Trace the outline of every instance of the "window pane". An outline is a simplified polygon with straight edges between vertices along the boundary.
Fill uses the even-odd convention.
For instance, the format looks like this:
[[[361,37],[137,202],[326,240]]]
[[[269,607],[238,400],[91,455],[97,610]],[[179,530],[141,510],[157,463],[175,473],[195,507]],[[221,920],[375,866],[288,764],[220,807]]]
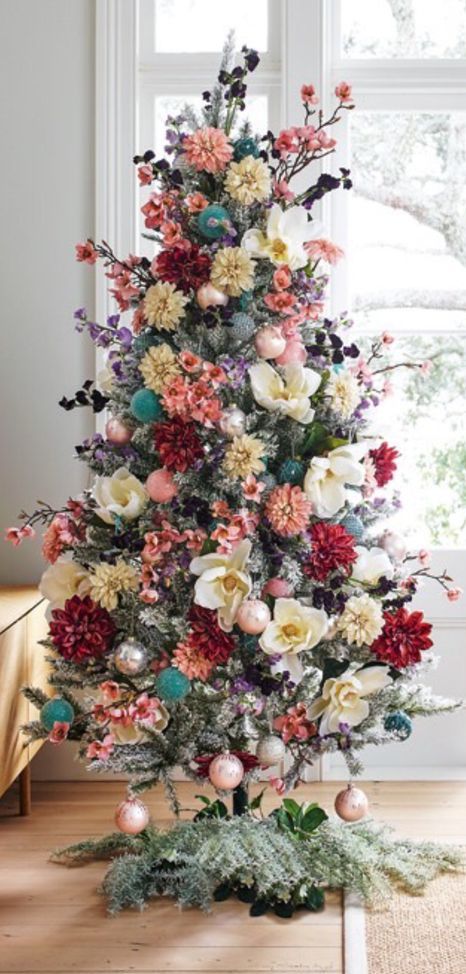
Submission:
[[[268,20],[268,0],[237,0],[232,4],[223,3],[218,0],[154,0],[155,10],[155,50],[159,53],[176,52],[180,53],[211,52],[221,51],[228,32],[233,29],[235,32],[238,49],[244,44],[262,51],[267,50]]]
[[[386,422],[386,434],[391,442],[400,442],[403,456],[399,466],[406,503],[400,520],[404,528],[423,535],[426,543],[454,544],[466,541],[466,489],[461,469],[466,461],[464,397],[466,393],[466,242],[464,169],[466,156],[466,118],[463,114],[403,113],[356,113],[352,119],[352,166],[355,190],[350,206],[352,308],[358,323],[374,335],[386,330],[399,337],[397,359],[435,363],[428,376],[410,370],[396,375],[396,390],[402,401],[387,399],[377,412],[376,423]]]
[[[466,56],[466,9],[463,0],[444,0],[441,4],[427,0],[342,0],[342,53],[344,57],[363,58],[367,57],[442,58],[461,58]]]
[[[154,150],[158,157],[163,156],[166,143],[166,117],[182,114],[184,107],[189,104],[197,113],[203,104],[200,96],[188,95],[178,95],[176,96],[160,96],[155,98],[155,134],[154,139],[155,143]],[[266,95],[248,95],[247,111],[240,113],[239,124],[247,120],[251,123],[253,132],[263,134],[268,130],[268,99]]]

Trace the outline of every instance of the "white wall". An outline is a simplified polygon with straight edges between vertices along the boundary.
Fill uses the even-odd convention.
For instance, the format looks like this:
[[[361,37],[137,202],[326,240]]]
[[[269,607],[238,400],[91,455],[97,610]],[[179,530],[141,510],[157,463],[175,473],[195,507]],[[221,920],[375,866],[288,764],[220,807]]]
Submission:
[[[91,343],[73,332],[73,310],[84,305],[93,310],[93,270],[74,261],[74,243],[94,233],[94,0],[0,0],[0,130],[1,134],[0,173],[1,214],[0,303],[0,405],[1,443],[0,537],[5,526],[16,523],[19,509],[32,510],[38,497],[58,505],[80,489],[88,477],[84,466],[73,459],[74,448],[93,428],[93,416],[85,409],[67,413],[56,405],[62,394],[73,394],[83,380],[93,376],[93,349]],[[25,542],[18,550],[0,542],[0,584],[36,583],[42,570],[39,543]]]

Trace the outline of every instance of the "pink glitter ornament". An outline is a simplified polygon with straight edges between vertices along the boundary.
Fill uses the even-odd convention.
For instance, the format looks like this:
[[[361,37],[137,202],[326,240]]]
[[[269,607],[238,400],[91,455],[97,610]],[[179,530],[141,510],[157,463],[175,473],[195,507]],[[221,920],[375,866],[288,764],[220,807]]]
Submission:
[[[196,297],[197,301],[202,310],[206,310],[208,307],[215,306],[225,306],[228,302],[229,299],[227,295],[216,288],[209,282],[197,288]]]
[[[216,756],[210,763],[208,773],[210,781],[215,788],[222,790],[231,790],[238,786],[242,780],[244,775],[244,767],[240,760],[233,754],[226,752]]]
[[[363,791],[355,787],[350,783],[347,788],[338,793],[335,800],[335,809],[339,817],[347,822],[355,822],[365,817],[368,811],[369,805],[367,797]]]
[[[130,835],[134,835],[138,834],[146,828],[149,822],[150,817],[148,808],[143,802],[136,798],[128,798],[117,807],[115,814],[115,822],[118,829],[124,833]]]
[[[158,503],[168,503],[177,493],[177,487],[170,471],[165,468],[161,468],[152,472],[147,478],[145,486],[151,500]]]
[[[293,593],[293,588],[285,579],[274,577],[267,581],[262,590],[262,597],[269,595],[275,598],[290,597]]]
[[[127,427],[119,417],[112,417],[107,422],[105,428],[105,434],[108,441],[115,445],[122,446],[126,445],[131,441],[132,435],[132,430]]]
[[[241,605],[236,616],[236,623],[242,631],[250,635],[257,635],[263,632],[270,621],[271,617],[270,611],[266,603],[258,599],[245,600]]]
[[[256,333],[255,340],[255,345],[258,356],[264,359],[273,359],[277,358],[284,353],[287,343],[279,327],[273,326],[265,326]]]

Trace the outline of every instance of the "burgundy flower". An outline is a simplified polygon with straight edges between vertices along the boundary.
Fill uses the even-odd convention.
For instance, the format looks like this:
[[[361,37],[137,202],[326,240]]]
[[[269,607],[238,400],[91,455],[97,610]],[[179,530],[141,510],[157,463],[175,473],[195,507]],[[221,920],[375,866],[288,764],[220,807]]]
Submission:
[[[53,609],[52,614],[52,620],[50,624],[50,632],[53,644],[63,658],[78,663],[82,663],[89,659],[96,659],[104,655],[110,648],[116,629],[109,613],[98,605],[88,596],[82,599],[76,595],[66,601],[63,609]]]
[[[207,659],[217,665],[227,662],[235,647],[236,642],[234,637],[220,629],[217,620],[217,613],[208,609],[193,604],[188,614],[191,630],[189,640],[191,645],[195,645],[197,650]]]
[[[245,752],[237,750],[231,750],[230,753],[238,758],[242,764],[246,773],[259,766],[260,763],[256,757],[248,752]],[[207,778],[210,764],[217,755],[215,752],[211,754],[203,755],[194,758],[194,761],[197,766],[197,773],[199,777]]]
[[[375,479],[378,487],[383,487],[391,480],[397,468],[396,460],[400,455],[396,448],[389,446],[387,442],[383,442],[380,446],[369,451],[369,456],[374,465],[375,471]]]
[[[401,669],[421,661],[421,652],[430,648],[433,644],[430,636],[433,626],[425,621],[422,612],[416,611],[409,613],[405,607],[401,607],[394,613],[384,612],[384,626],[381,634],[374,642],[371,647],[372,652],[380,660]]]
[[[320,582],[325,581],[329,573],[337,569],[342,570],[348,573],[350,567],[357,559],[357,554],[354,549],[354,538],[342,525],[334,525],[323,522],[316,522],[311,528],[309,533],[312,544],[311,552],[303,567],[304,572],[307,576]]]
[[[156,448],[164,465],[167,469],[179,472],[185,472],[198,460],[202,459],[204,455],[202,444],[197,434],[194,424],[183,422],[180,418],[176,417],[170,421],[156,424],[154,438]]]
[[[155,259],[153,263],[154,272],[163,280],[174,284],[186,293],[193,289],[195,290],[208,281],[210,276],[211,260],[207,254],[202,253],[198,245],[194,244],[189,244],[162,251]]]

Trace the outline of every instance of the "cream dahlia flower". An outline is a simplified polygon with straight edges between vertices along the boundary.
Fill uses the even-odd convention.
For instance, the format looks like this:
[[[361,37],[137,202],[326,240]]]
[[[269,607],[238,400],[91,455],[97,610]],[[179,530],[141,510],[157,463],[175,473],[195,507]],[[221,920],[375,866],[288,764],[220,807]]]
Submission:
[[[89,593],[90,584],[88,572],[79,564],[65,556],[59,558],[44,571],[39,584],[39,589],[41,593],[50,603],[49,609],[63,608],[66,600],[76,595],[83,597]]]
[[[230,296],[239,297],[242,291],[252,289],[254,276],[254,263],[246,252],[240,247],[227,247],[218,250],[213,261],[211,271],[211,283],[219,290]]]
[[[166,385],[182,371],[178,363],[177,358],[168,344],[163,343],[149,348],[139,364],[139,370],[143,377],[145,387],[150,389],[156,393],[162,393]]]
[[[346,602],[344,610],[338,621],[338,630],[349,644],[354,644],[358,646],[369,645],[380,635],[384,623],[382,606],[366,593],[360,596],[353,596]]]
[[[309,424],[315,415],[310,403],[310,397],[315,393],[322,379],[318,373],[299,364],[290,364],[283,368],[284,379],[269,363],[262,362],[249,368],[249,373],[253,394],[257,403],[270,412],[279,412],[294,419],[303,424]]]
[[[235,621],[238,610],[243,600],[250,594],[252,587],[252,582],[246,568],[251,549],[251,541],[243,540],[231,553],[222,555],[215,553],[203,555],[193,559],[190,565],[190,570],[199,577],[195,585],[194,603],[218,612],[218,621],[221,628],[226,631],[230,631]]]
[[[320,518],[326,518],[333,517],[345,504],[347,497],[346,485],[359,486],[363,484],[365,473],[364,467],[361,461],[368,448],[366,443],[356,443],[336,448],[324,456],[314,457],[307,471],[304,482],[304,490],[307,496],[313,503],[316,515]]]
[[[329,397],[331,408],[343,418],[346,419],[352,415],[360,401],[361,397],[359,385],[353,374],[344,370],[337,373],[332,373],[325,389],[325,395]]]
[[[229,196],[243,205],[250,205],[256,202],[263,202],[270,196],[271,188],[271,181],[269,169],[262,159],[257,159],[252,156],[247,156],[240,161],[231,163],[226,174],[225,189]]]
[[[114,565],[105,563],[98,564],[89,578],[90,586],[90,594],[93,600],[109,611],[117,609],[120,594],[127,592],[136,591],[138,587],[138,575],[135,569],[119,558]]]
[[[113,475],[96,477],[92,493],[97,505],[96,514],[108,524],[112,524],[117,517],[127,520],[132,520],[138,517],[148,502],[148,496],[142,483],[124,467],[116,469]]]
[[[265,444],[257,437],[246,434],[239,437],[235,437],[227,447],[223,463],[223,468],[230,479],[243,479],[252,474],[259,474],[265,470],[265,464],[261,458],[265,455],[266,449]]]
[[[303,671],[301,664],[297,657],[300,652],[311,649],[323,639],[326,633],[328,625],[328,617],[324,611],[309,607],[292,598],[278,598],[275,603],[273,617],[260,637],[259,644],[264,652],[268,655],[280,655],[282,659],[276,668],[281,671],[288,670],[293,680],[298,683],[301,678]]]
[[[361,583],[372,585],[376,585],[381,577],[392,578],[394,573],[394,568],[388,554],[381,547],[373,547],[369,549],[363,546],[356,546],[355,550],[358,556],[357,561],[352,565],[351,575],[353,579]]]
[[[174,284],[167,282],[159,281],[147,290],[144,302],[144,313],[148,322],[159,330],[174,331],[184,315],[184,308],[189,299],[181,291],[177,290]]]
[[[257,228],[252,228],[245,233],[242,239],[242,246],[252,257],[267,258],[276,266],[285,264],[292,270],[296,270],[305,266],[309,259],[303,244],[318,233],[317,224],[311,223],[308,219],[306,211],[300,206],[291,207],[284,211],[279,204],[274,204],[269,212],[265,233]]]
[[[387,686],[391,681],[387,666],[372,666],[355,672],[349,668],[338,677],[327,679],[324,683],[321,696],[312,703],[308,711],[308,715],[311,720],[321,717],[319,732],[321,736],[339,731],[339,724],[343,723],[353,727],[358,725],[369,716],[369,704],[363,698]]]

